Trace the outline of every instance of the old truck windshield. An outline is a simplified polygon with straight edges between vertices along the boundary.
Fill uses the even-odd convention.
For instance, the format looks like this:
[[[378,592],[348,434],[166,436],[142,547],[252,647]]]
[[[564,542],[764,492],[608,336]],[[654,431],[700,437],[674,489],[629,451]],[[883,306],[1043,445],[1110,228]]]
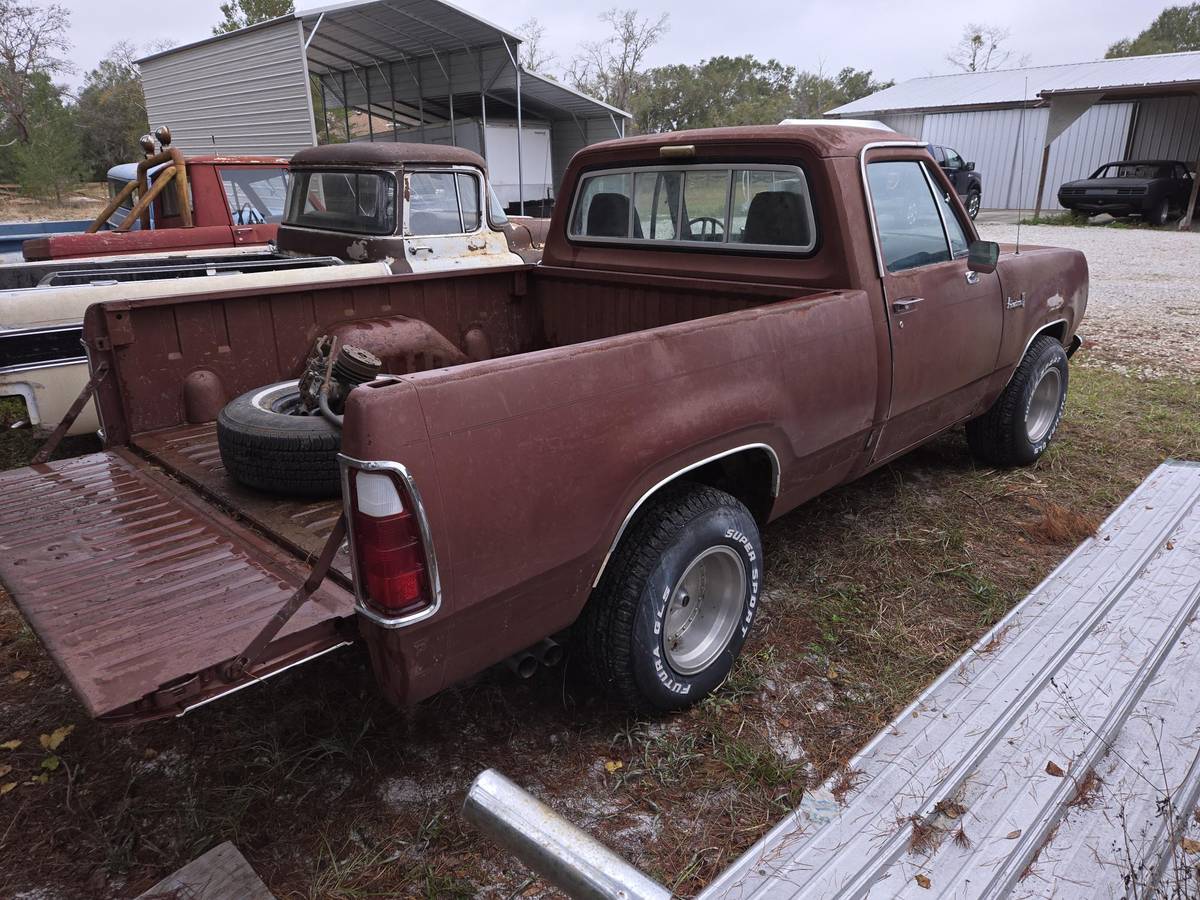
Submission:
[[[298,171],[292,173],[288,194],[288,209],[283,223],[294,226],[372,235],[394,234],[396,226],[396,181],[390,173],[363,172],[310,172]]]
[[[580,181],[571,218],[570,236],[574,239],[662,244],[681,246],[714,245],[714,249],[735,249],[807,253],[816,246],[816,228],[807,182],[800,168],[789,166],[696,165],[601,172],[587,175]]]
[[[221,167],[219,173],[234,225],[277,224],[282,220],[284,214],[288,172],[285,168],[276,167],[233,168]]]

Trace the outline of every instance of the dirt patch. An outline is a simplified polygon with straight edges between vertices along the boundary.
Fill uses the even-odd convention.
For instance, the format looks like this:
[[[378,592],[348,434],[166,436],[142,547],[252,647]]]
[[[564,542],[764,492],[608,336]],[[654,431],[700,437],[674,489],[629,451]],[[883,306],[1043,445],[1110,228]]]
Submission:
[[[0,186],[0,224],[95,218],[104,208],[108,198],[106,182],[84,183],[72,191],[64,192],[61,204],[52,198],[48,200],[23,196],[11,186]]]
[[[57,897],[130,897],[222,840],[233,840],[278,897],[550,897],[554,894],[465,824],[458,813],[466,789],[480,769],[493,765],[685,897],[696,892],[794,807],[804,793],[840,770],[862,745],[1022,598],[1071,548],[1028,526],[1034,511],[1053,504],[1091,521],[1108,514],[1165,456],[1200,459],[1200,396],[1191,383],[1166,379],[1141,382],[1098,367],[1073,372],[1067,415],[1054,444],[1035,468],[1004,471],[975,467],[957,430],[862,480],[822,496],[766,528],[766,599],[756,629],[722,691],[685,714],[636,718],[577,683],[571,663],[524,682],[495,670],[402,713],[380,701],[362,655],[346,649],[175,721],[123,731],[90,723],[7,595],[0,595],[0,743],[22,741],[0,757],[15,787],[0,797],[0,897],[38,889]],[[40,736],[72,723],[77,727],[54,752],[60,763],[48,770]],[[947,841],[961,824],[951,817],[943,824]],[[2,432],[0,449],[17,433]]]

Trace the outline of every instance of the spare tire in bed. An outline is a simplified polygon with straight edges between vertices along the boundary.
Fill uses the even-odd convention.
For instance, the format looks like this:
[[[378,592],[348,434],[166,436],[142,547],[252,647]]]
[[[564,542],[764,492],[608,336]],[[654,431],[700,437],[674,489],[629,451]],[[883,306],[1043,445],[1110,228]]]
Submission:
[[[217,417],[217,436],[221,459],[227,473],[237,481],[249,487],[276,494],[309,498],[335,497],[340,491],[340,476],[337,458],[340,447],[340,430],[320,415],[292,414],[302,409],[297,381],[293,380],[256,389],[239,396],[224,407]]]

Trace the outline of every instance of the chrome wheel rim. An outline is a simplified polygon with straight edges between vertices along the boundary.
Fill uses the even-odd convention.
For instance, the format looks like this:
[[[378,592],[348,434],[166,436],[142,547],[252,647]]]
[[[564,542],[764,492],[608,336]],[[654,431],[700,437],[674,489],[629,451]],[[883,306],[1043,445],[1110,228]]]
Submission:
[[[980,206],[980,195],[972,193],[968,199],[968,211],[971,218],[974,218],[978,213]]]
[[[674,587],[663,619],[663,647],[666,658],[672,669],[683,675],[691,675],[702,671],[714,662],[726,648],[742,615],[747,591],[744,564],[738,552],[727,546],[715,546],[704,551],[692,560]]]
[[[1032,393],[1026,415],[1026,429],[1028,438],[1033,445],[1041,442],[1050,432],[1056,419],[1061,399],[1062,376],[1056,367],[1049,367],[1042,374]]]

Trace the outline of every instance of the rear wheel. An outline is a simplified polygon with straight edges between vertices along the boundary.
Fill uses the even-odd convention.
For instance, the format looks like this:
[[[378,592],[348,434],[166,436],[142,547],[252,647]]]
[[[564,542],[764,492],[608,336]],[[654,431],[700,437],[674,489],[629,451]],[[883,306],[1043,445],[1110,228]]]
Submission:
[[[981,204],[981,194],[979,190],[975,189],[971,189],[968,193],[966,201],[966,209],[970,218],[973,220],[977,217]]]
[[[1003,467],[1031,464],[1039,458],[1055,434],[1065,407],[1069,377],[1067,356],[1060,342],[1052,336],[1044,335],[1034,340],[1013,377],[1000,396],[986,413],[968,423],[966,428],[969,447],[977,458],[988,464]]]
[[[261,388],[239,396],[222,409],[217,418],[218,447],[225,470],[235,480],[252,488],[282,495],[315,498],[336,496],[340,489],[340,475],[337,457],[340,449],[340,431],[320,415],[303,415],[297,381],[289,381]]]
[[[725,680],[753,623],[757,611],[762,573],[762,550],[757,525],[747,508],[727,493],[705,486],[683,483],[667,487],[647,505],[627,531],[578,624],[591,677],[604,689],[637,709],[674,710],[695,704]]]

